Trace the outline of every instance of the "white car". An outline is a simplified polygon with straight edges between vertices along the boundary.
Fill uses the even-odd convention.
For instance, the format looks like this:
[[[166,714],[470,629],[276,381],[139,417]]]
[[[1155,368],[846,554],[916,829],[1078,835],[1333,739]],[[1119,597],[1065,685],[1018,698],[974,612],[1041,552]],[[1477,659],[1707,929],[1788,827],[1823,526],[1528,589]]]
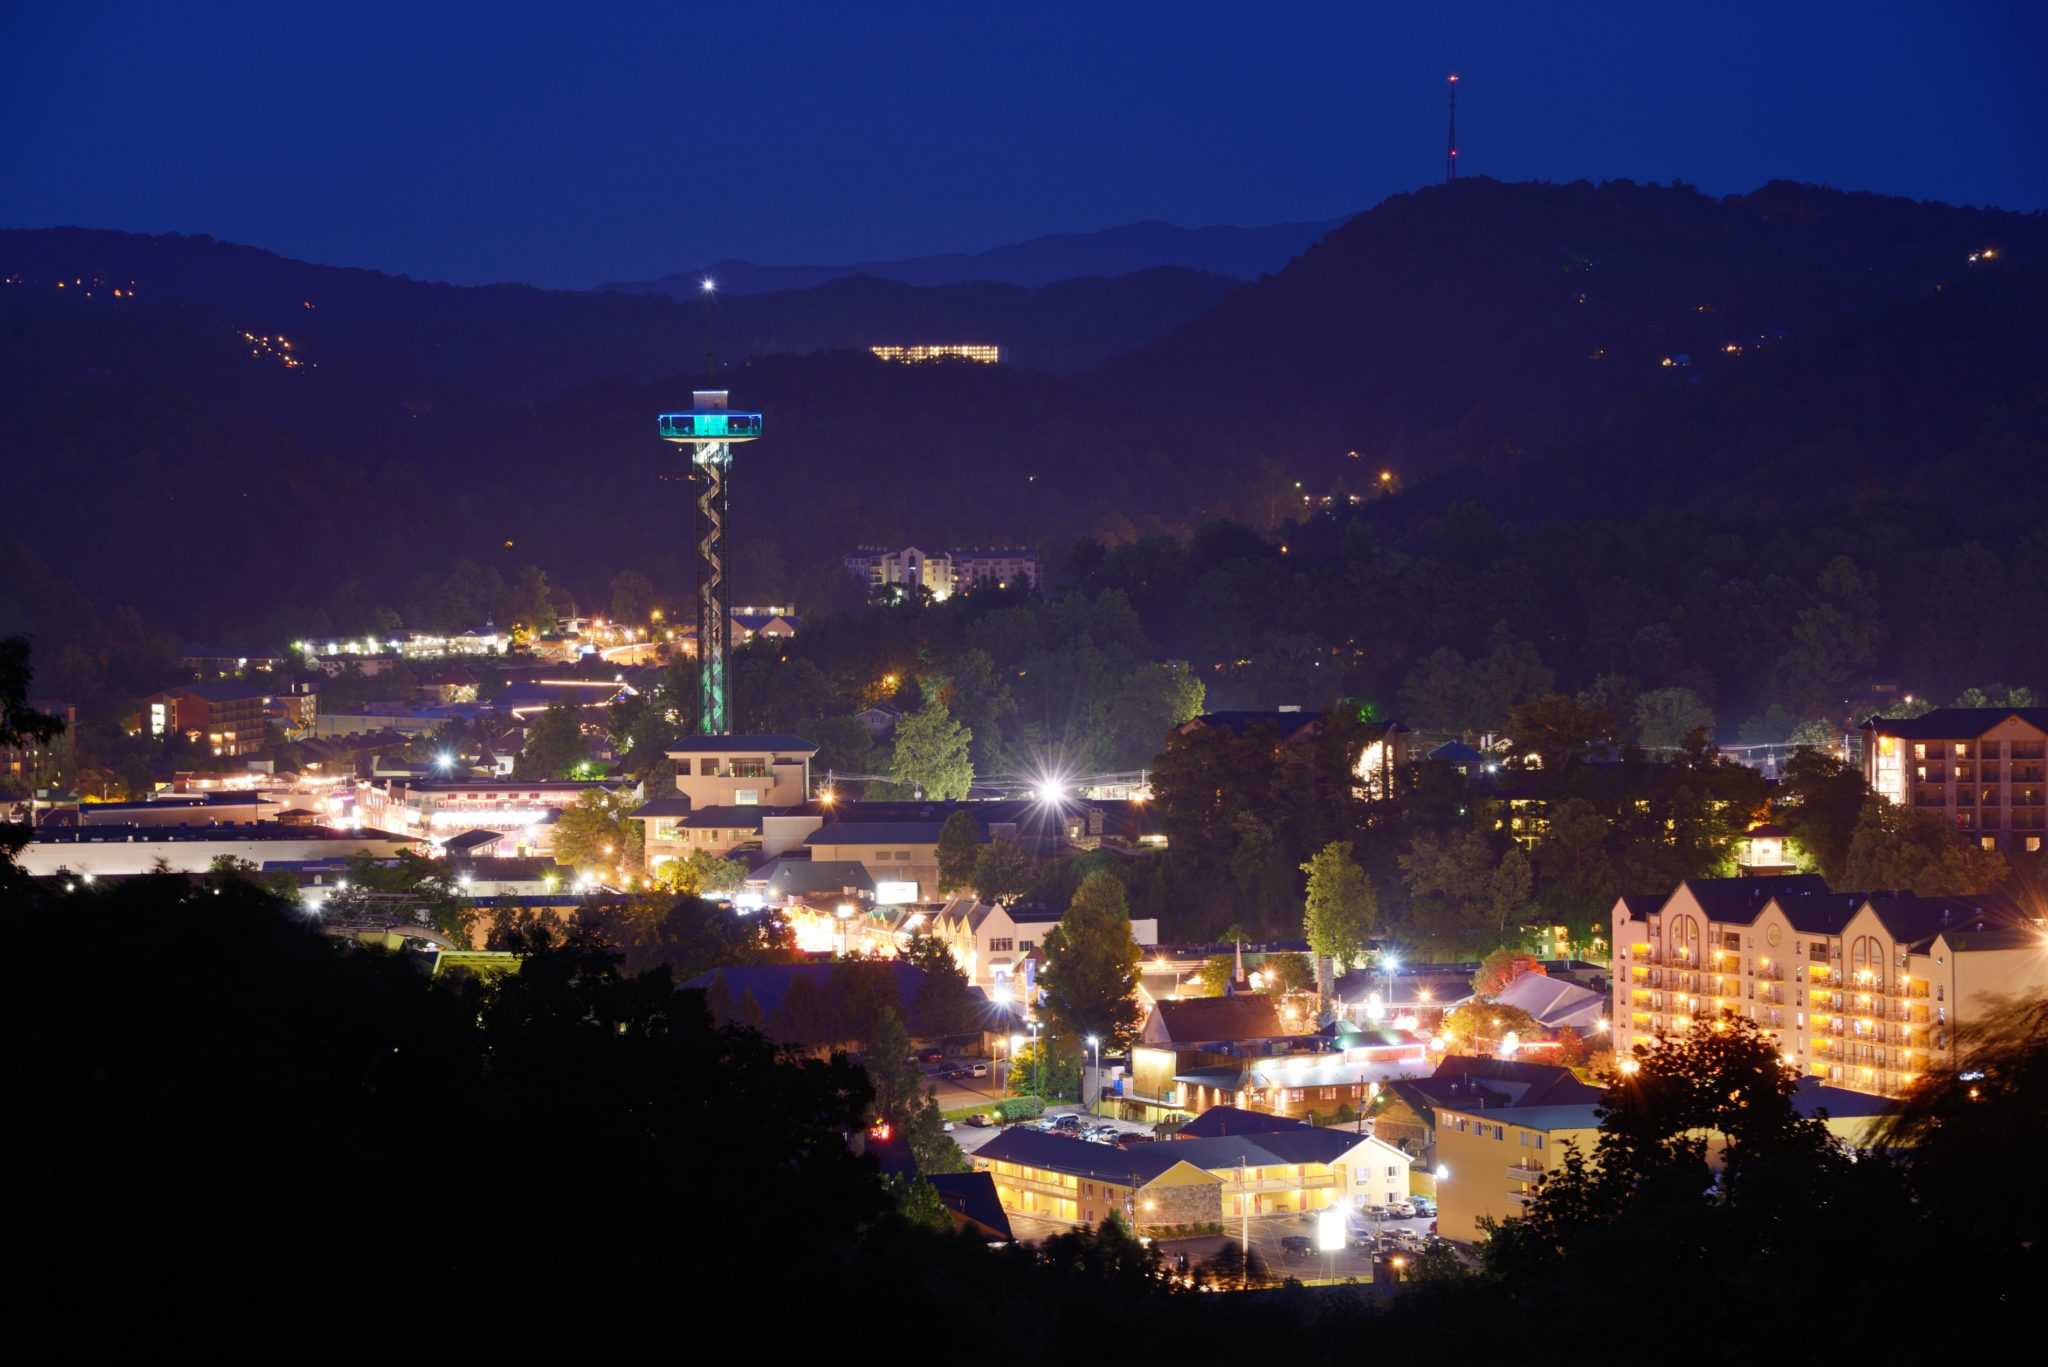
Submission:
[[[971,1068],[971,1076],[977,1078],[987,1077],[989,1074],[989,1066],[985,1063],[974,1063]]]

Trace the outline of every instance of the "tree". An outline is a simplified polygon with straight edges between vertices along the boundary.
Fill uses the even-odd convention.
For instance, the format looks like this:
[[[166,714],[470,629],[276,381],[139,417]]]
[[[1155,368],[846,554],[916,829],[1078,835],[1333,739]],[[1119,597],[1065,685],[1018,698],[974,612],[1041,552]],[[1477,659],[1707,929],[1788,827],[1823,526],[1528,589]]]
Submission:
[[[911,1058],[911,1038],[894,1008],[884,1008],[879,1014],[862,1059],[874,1090],[873,1117],[903,1136],[919,1176],[966,1171],[967,1163],[956,1142],[945,1131],[934,1091]]]
[[[1047,933],[1044,942],[1046,964],[1042,980],[1047,1012],[1061,1033],[1075,1040],[1091,1035],[1101,1039],[1104,1049],[1126,1045],[1139,1025],[1136,992],[1141,951],[1133,937],[1123,884],[1110,873],[1097,871],[1085,878],[1058,925]]]
[[[1612,740],[1615,722],[1611,713],[1561,693],[1549,693],[1514,706],[1508,713],[1508,731],[1520,749],[1537,756],[1546,775],[1561,775],[1596,746]]]
[[[984,902],[1006,905],[1030,891],[1037,877],[1037,864],[1031,854],[1018,842],[1006,839],[996,839],[983,846],[976,858],[972,880],[975,895]]]
[[[1262,923],[1266,912],[1288,894],[1289,872],[1272,826],[1249,809],[1237,813],[1230,824],[1237,840],[1230,859],[1231,875],[1250,914]]]
[[[1682,748],[1689,733],[1702,729],[1711,734],[1715,723],[1713,711],[1692,689],[1680,687],[1668,687],[1641,693],[1635,700],[1635,719],[1638,744],[1648,750],[1674,751]]]
[[[1981,1018],[1957,1031],[1955,1064],[1931,1074],[1896,1103],[1877,1140],[1886,1151],[1902,1155],[1925,1207],[1956,1245],[1977,1249],[1981,1275],[1992,1280],[1991,1295],[2028,1296],[2039,1283],[2048,1222],[2048,1185],[2033,1159],[2048,1141],[2048,996],[2036,995],[1994,1002]],[[2001,1182],[1985,1183],[1984,1174],[1995,1171],[2008,1174]]]
[[[1589,1156],[1572,1149],[1523,1202],[1519,1216],[1482,1224],[1485,1275],[1540,1304],[1559,1298],[1603,1319],[1639,1314],[1618,1281],[1632,1267],[1713,1269],[1721,1291],[1741,1295],[1763,1343],[1794,1332],[1818,1297],[1846,1295],[1855,1302],[1854,1316],[1879,1315],[1894,1296],[1910,1294],[1911,1272],[1892,1277],[1867,1268],[1846,1280],[1829,1259],[1844,1248],[1874,1247],[1927,1232],[1894,1162],[1856,1160],[1818,1118],[1802,1114],[1793,1101],[1799,1075],[1781,1062],[1777,1042],[1752,1022],[1725,1016],[1635,1057],[1636,1071],[1608,1091],[1595,1149]]]
[[[970,984],[948,945],[931,933],[913,934],[905,943],[898,959],[920,970],[924,978],[912,1009],[923,1033],[935,1037],[968,1034],[981,1023]]]
[[[1590,800],[1574,798],[1552,807],[1548,829],[1536,849],[1533,863],[1541,880],[1543,908],[1557,922],[1575,930],[1604,921],[1618,896],[1618,881],[1607,846],[1611,828],[1608,818]]]
[[[1317,986],[1316,972],[1308,956],[1296,953],[1277,953],[1266,955],[1258,965],[1264,992],[1271,994],[1283,994],[1312,990]]]
[[[642,624],[649,622],[654,605],[654,586],[646,576],[634,570],[625,570],[613,577],[610,584],[610,611],[613,623]]]
[[[746,866],[738,861],[721,858],[704,849],[697,849],[680,858],[668,859],[657,865],[652,881],[669,891],[691,897],[733,892],[740,888],[745,879]]]
[[[1442,1021],[1442,1034],[1453,1042],[1453,1047],[1479,1053],[1490,1053],[1511,1033],[1525,1041],[1540,1038],[1544,1033],[1541,1025],[1527,1011],[1482,997],[1457,1007],[1446,1013]]]
[[[952,719],[944,703],[935,694],[928,697],[922,707],[898,723],[890,768],[891,781],[929,800],[957,800],[966,798],[973,781],[974,769],[970,751],[972,733]]]
[[[568,777],[587,757],[579,709],[567,703],[556,703],[547,708],[529,728],[525,745],[515,763],[515,776],[524,779],[559,779]]]
[[[1208,957],[1194,975],[1193,984],[1200,988],[1200,995],[1211,996],[1221,996],[1232,981],[1235,973],[1235,955],[1221,954]]]
[[[1539,960],[1527,953],[1507,947],[1500,947],[1486,955],[1472,979],[1472,990],[1479,996],[1490,1000],[1496,997],[1511,983],[1525,974],[1547,975],[1547,971]]]
[[[970,887],[982,845],[981,829],[970,813],[964,810],[956,810],[947,817],[940,830],[936,852],[939,875],[938,890],[942,893],[953,893]]]
[[[1312,954],[1340,962],[1351,962],[1362,958],[1378,917],[1377,897],[1370,882],[1352,857],[1352,844],[1347,841],[1336,841],[1327,844],[1300,867],[1307,876],[1303,926]]]
[[[1781,784],[1783,822],[1792,840],[1811,865],[1834,886],[1847,886],[1846,873],[1850,846],[1870,791],[1860,771],[1816,749],[1797,749],[1787,762]]]
[[[643,824],[629,817],[639,804],[629,795],[594,789],[581,795],[576,803],[562,811],[555,826],[555,862],[582,870],[608,871],[622,867],[637,870],[643,863]]]
[[[1441,837],[1418,833],[1397,860],[1409,888],[1414,908],[1414,927],[1424,938],[1445,947],[1468,943],[1493,933],[1494,863],[1491,844],[1483,834],[1470,830],[1451,832]]]
[[[1511,922],[1518,923],[1529,907],[1533,884],[1533,875],[1529,861],[1518,845],[1509,847],[1489,879],[1488,901],[1499,933],[1505,935]]]
[[[1940,814],[1901,806],[1873,796],[1866,798],[1849,845],[1842,878],[1856,888],[1909,890],[1924,896],[1969,895],[1993,890],[2011,872],[2004,856],[1995,850],[1986,850],[1955,835]]]

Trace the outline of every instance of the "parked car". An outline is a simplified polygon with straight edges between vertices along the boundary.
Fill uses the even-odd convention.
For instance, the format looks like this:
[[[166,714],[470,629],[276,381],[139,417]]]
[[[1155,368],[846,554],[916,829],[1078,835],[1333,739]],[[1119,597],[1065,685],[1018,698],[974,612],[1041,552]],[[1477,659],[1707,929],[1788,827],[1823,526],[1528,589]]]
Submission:
[[[1375,1204],[1363,1206],[1361,1213],[1365,1217],[1372,1220],[1383,1220],[1389,1216],[1389,1210],[1387,1206]]]
[[[1069,1113],[1050,1118],[1054,1127],[1063,1131],[1077,1131],[1082,1128],[1083,1122],[1080,1116]]]
[[[1437,1214],[1437,1208],[1434,1202],[1426,1198],[1415,1198],[1410,1201],[1417,1217],[1434,1219]]]
[[[976,1127],[989,1127],[998,1123],[998,1118],[991,1113],[985,1112],[973,1113],[969,1118],[969,1123]]]
[[[1129,1148],[1143,1144],[1149,1144],[1155,1142],[1152,1136],[1137,1132],[1127,1132],[1118,1135],[1114,1142],[1120,1148]]]
[[[969,1072],[972,1077],[980,1078],[989,1076],[989,1064],[978,1062],[972,1065]]]
[[[1415,1206],[1409,1201],[1402,1200],[1392,1203],[1389,1208],[1390,1214],[1395,1218],[1403,1219],[1414,1218],[1417,1213]]]
[[[1290,1235],[1280,1239],[1283,1258],[1288,1261],[1302,1261],[1308,1259],[1314,1251],[1313,1241],[1306,1236]]]
[[[945,1055],[942,1049],[932,1049],[926,1051],[922,1056],[922,1062],[936,1064],[945,1062]]]

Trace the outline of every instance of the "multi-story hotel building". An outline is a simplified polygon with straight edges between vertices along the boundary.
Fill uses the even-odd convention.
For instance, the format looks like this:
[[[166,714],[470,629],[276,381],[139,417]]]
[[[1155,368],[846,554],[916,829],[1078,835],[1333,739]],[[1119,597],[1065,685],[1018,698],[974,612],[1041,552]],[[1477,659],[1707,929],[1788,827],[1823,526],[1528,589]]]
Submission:
[[[1019,547],[970,548],[948,551],[927,552],[915,546],[898,549],[864,546],[842,559],[848,571],[862,578],[872,588],[886,586],[924,587],[939,601],[983,583],[1006,587],[1026,581],[1040,583],[1040,562],[1035,550]]]
[[[1901,893],[1834,893],[1814,874],[1783,877],[1687,880],[1665,898],[1623,897],[1612,910],[1614,1032],[1619,1050],[1655,1044],[1725,1012],[1751,1020],[1778,1038],[1788,1066],[1836,1087],[1883,1095],[1897,1095],[1927,1070],[1953,1063],[1955,1031],[1984,1015],[1993,999],[2048,988],[2048,934],[2009,902],[1997,897],[1940,898]]]
[[[1893,803],[1940,813],[1960,836],[1976,839],[1984,848],[2038,853],[2048,837],[2048,708],[1942,708],[1911,719],[1872,718],[1862,725],[1864,777],[1874,791]]]

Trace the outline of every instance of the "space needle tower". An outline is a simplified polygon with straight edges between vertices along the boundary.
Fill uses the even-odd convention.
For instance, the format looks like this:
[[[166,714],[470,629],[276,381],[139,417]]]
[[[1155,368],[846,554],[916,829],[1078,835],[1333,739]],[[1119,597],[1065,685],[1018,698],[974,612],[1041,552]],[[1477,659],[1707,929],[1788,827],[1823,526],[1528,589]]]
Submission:
[[[697,500],[698,569],[698,734],[730,735],[732,727],[730,683],[732,618],[726,544],[731,464],[735,445],[760,438],[763,418],[759,412],[731,412],[725,390],[694,390],[691,410],[659,414],[658,428],[661,439],[690,449],[694,477],[701,477],[706,485]]]

